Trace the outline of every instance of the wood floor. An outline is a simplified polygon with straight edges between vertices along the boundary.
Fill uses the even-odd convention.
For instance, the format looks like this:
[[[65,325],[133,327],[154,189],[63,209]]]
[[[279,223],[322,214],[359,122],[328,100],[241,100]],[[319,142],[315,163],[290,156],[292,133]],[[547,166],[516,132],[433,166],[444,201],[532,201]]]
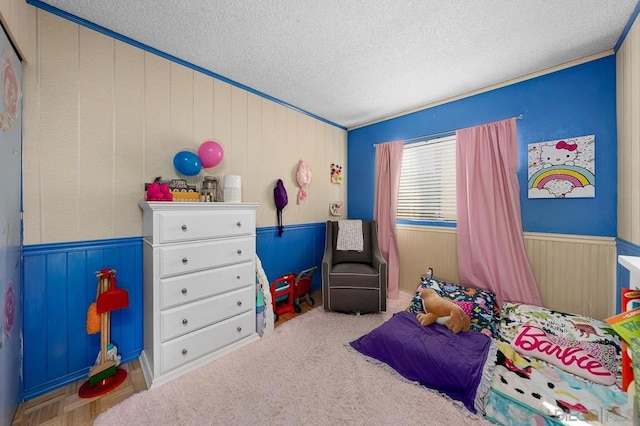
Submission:
[[[128,372],[124,383],[114,390],[102,396],[89,399],[78,397],[78,390],[85,380],[79,381],[20,404],[14,416],[12,425],[16,426],[37,425],[92,425],[94,420],[100,413],[113,406],[139,391],[146,390],[146,386],[140,365],[137,359],[120,366]],[[287,321],[316,307],[322,305],[322,296],[320,290],[310,294],[315,302],[313,307],[309,307],[306,302],[301,303],[302,309],[301,314],[289,313],[280,315],[275,324],[276,327]]]

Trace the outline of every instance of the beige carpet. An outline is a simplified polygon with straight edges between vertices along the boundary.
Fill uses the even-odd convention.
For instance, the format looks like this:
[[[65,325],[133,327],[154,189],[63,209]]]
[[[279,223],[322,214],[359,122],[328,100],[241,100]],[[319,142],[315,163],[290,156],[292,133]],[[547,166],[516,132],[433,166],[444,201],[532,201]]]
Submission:
[[[155,389],[138,393],[103,413],[96,420],[94,425],[257,425],[471,425],[492,423],[473,417],[466,410],[450,400],[415,383],[408,382],[387,367],[369,361],[345,344],[366,333],[381,324],[395,312],[406,308],[412,295],[401,292],[400,299],[389,300],[387,313],[356,316],[325,311],[320,307],[285,323],[268,336]]]

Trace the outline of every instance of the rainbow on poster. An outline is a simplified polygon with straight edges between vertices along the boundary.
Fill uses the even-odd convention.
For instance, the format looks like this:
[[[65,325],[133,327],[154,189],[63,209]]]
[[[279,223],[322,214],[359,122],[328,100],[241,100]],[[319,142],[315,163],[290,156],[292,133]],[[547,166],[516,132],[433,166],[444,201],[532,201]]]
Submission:
[[[574,187],[584,187],[588,185],[595,185],[595,176],[590,172],[582,167],[568,166],[551,166],[550,168],[542,169],[537,172],[530,178],[529,183],[531,188],[536,188],[540,189],[544,188],[547,183],[554,179],[557,179],[569,181]]]

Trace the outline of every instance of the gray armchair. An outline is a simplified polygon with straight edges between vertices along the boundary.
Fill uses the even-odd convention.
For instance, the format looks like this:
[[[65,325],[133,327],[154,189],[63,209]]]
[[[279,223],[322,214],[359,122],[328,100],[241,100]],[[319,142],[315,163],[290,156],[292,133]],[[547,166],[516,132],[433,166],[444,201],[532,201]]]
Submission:
[[[362,252],[337,250],[336,245],[338,230],[338,221],[327,221],[326,230],[325,250],[322,265],[322,280],[323,302],[325,310],[362,313],[386,311],[387,279],[387,263],[379,249],[377,237],[377,223],[373,221],[362,221],[364,248]]]

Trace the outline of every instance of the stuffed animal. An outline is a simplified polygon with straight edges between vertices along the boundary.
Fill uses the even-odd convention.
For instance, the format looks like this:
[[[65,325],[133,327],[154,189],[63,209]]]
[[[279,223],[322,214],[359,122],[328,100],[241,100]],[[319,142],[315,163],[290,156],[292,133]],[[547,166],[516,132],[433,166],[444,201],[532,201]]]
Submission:
[[[153,182],[148,185],[146,195],[146,201],[173,201],[173,195],[170,191],[168,184],[162,184],[158,182]]]
[[[443,324],[454,333],[462,331],[469,331],[470,327],[470,320],[462,308],[454,303],[441,297],[432,288],[427,288],[420,293],[423,303],[424,309],[426,313],[420,313],[416,316],[418,320],[423,326],[427,326],[437,321]]]

